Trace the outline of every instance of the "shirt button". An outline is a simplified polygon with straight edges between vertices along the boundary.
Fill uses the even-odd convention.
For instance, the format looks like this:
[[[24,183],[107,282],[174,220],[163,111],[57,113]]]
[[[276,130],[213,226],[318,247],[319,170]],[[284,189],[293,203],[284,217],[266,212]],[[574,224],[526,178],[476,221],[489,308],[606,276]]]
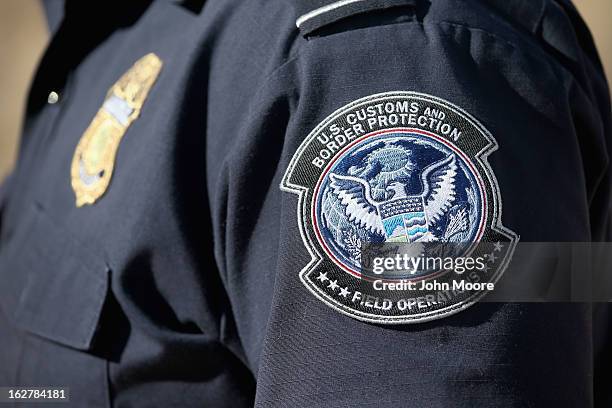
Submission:
[[[47,102],[49,103],[47,104],[54,104],[58,102],[59,100],[59,95],[57,92],[53,91],[51,91],[48,96]]]

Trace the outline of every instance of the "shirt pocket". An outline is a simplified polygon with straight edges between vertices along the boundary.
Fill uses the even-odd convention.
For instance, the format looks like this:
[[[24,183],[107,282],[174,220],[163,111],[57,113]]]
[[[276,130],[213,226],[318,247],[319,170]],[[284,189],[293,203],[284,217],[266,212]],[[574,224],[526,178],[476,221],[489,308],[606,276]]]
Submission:
[[[71,406],[106,408],[110,407],[110,389],[108,379],[108,362],[96,347],[96,338],[109,290],[110,270],[101,249],[91,247],[78,237],[77,230],[64,227],[35,205],[23,210],[23,214],[10,236],[0,243],[0,363],[0,378],[5,378],[10,386],[67,387]]]
[[[109,287],[110,270],[102,255],[91,252],[71,232],[55,223],[39,208],[32,206],[9,242],[3,243],[0,253],[0,304],[5,314],[15,327],[65,346],[84,351],[91,348]]]

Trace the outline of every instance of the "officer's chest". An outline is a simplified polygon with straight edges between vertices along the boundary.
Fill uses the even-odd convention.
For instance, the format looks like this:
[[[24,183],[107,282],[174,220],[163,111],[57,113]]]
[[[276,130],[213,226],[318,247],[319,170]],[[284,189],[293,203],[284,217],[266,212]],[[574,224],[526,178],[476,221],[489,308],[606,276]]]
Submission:
[[[189,87],[189,78],[198,60],[196,51],[207,36],[190,35],[192,16],[180,7],[167,3],[152,5],[133,21],[119,21],[108,27],[97,20],[89,30],[86,23],[65,22],[58,30],[40,66],[32,88],[17,167],[12,177],[0,225],[0,280],[0,307],[9,319],[23,330],[72,348],[90,350],[110,283],[110,271],[124,269],[129,258],[175,236],[180,210],[173,206],[175,187],[190,175],[198,183],[197,158],[188,168],[176,158],[196,159],[197,141],[204,127],[201,111],[186,112],[186,107],[201,103]],[[144,227],[158,223],[168,225],[163,234],[156,236]]]

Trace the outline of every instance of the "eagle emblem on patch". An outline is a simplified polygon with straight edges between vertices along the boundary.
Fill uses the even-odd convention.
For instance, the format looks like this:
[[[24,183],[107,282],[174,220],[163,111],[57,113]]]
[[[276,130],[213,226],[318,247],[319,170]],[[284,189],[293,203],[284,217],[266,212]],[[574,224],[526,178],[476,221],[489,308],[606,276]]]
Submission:
[[[450,315],[475,303],[487,293],[479,287],[484,283],[495,283],[501,277],[511,258],[519,236],[501,224],[502,205],[498,184],[486,157],[498,148],[496,140],[475,118],[447,101],[429,95],[412,92],[388,92],[359,99],[331,114],[310,133],[296,151],[281,182],[281,190],[298,195],[297,216],[302,240],[312,260],[300,270],[300,279],[311,292],[334,309],[361,320],[379,323],[409,323],[426,321]],[[373,267],[381,253],[397,261],[413,257],[411,267],[393,269],[382,274]],[[477,259],[478,268],[458,273],[441,266],[443,261],[468,258]],[[454,286],[459,278],[464,282],[459,288]],[[425,263],[437,257],[441,262]]]
[[[162,61],[154,53],[149,53],[137,61],[109,90],[103,104],[82,136],[75,150],[71,167],[71,184],[76,197],[76,207],[94,203],[106,192],[112,177],[117,151],[123,137],[130,125],[139,116],[140,111],[149,92],[156,80],[162,67]]]

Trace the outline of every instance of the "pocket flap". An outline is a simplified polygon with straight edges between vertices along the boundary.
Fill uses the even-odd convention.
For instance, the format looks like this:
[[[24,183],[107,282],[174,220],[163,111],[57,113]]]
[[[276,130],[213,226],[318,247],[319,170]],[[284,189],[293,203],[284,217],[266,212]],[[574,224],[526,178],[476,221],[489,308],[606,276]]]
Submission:
[[[108,289],[109,269],[102,257],[92,252],[76,239],[71,232],[55,224],[40,210],[33,207],[8,242],[3,242],[0,251],[0,303],[5,312],[17,327],[61,344],[83,350],[90,349]]]

